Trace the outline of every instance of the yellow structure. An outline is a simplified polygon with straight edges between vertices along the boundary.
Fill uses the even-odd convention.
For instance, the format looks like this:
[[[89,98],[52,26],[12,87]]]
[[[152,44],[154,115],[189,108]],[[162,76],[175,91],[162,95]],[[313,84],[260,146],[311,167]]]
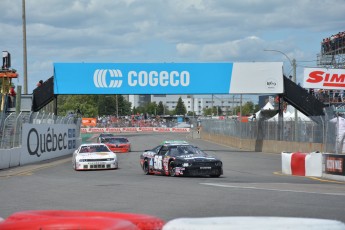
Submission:
[[[0,73],[1,95],[1,111],[3,111],[6,106],[5,107],[6,96],[8,95],[10,88],[12,84],[12,79],[18,77],[16,70],[12,69],[0,69]]]

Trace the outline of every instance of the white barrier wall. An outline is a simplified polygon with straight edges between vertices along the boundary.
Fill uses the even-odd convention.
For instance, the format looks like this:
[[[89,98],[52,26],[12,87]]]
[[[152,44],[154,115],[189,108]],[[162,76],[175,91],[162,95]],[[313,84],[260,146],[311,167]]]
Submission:
[[[4,169],[18,166],[41,161],[55,158],[73,153],[74,151],[82,142],[80,137],[76,137],[76,133],[77,126],[74,124],[23,124],[22,131],[22,142],[21,147],[0,150],[0,169]]]
[[[321,153],[313,152],[306,156],[305,162],[306,172],[306,176],[309,176],[322,177],[322,155]]]
[[[38,125],[30,124],[23,124],[22,133],[22,149],[20,161],[21,164],[26,164],[39,161],[45,160],[70,154],[77,148],[76,137],[76,125],[74,124],[63,125],[59,124],[42,124]]]
[[[293,153],[289,152],[282,152],[281,156],[282,162],[282,173],[285,174],[291,175],[292,174],[291,169],[291,154]]]

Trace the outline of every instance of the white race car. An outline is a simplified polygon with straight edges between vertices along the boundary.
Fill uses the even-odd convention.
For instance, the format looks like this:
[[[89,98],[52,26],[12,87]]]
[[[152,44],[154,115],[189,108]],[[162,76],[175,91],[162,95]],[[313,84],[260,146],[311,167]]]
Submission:
[[[78,149],[73,153],[72,162],[73,168],[76,170],[89,170],[110,169],[118,169],[118,162],[117,155],[108,148],[105,144],[101,143],[88,143],[80,145]]]

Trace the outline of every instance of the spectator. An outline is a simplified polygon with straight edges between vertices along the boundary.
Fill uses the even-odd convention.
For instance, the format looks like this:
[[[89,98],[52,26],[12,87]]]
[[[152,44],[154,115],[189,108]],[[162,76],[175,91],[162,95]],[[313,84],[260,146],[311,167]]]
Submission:
[[[10,104],[9,102],[10,107],[15,107],[15,101],[16,97],[15,86],[12,85],[9,92],[10,100]]]
[[[41,80],[37,83],[37,87],[39,87],[43,84],[43,80]]]

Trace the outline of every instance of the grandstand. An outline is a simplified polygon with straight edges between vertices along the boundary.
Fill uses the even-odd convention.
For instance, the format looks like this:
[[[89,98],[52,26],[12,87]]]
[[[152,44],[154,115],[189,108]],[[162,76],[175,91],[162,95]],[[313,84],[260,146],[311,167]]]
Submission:
[[[345,30],[344,32],[340,32],[327,38],[324,38],[322,42],[321,43],[321,53],[317,55],[317,63],[319,67],[330,68],[345,68]]]

